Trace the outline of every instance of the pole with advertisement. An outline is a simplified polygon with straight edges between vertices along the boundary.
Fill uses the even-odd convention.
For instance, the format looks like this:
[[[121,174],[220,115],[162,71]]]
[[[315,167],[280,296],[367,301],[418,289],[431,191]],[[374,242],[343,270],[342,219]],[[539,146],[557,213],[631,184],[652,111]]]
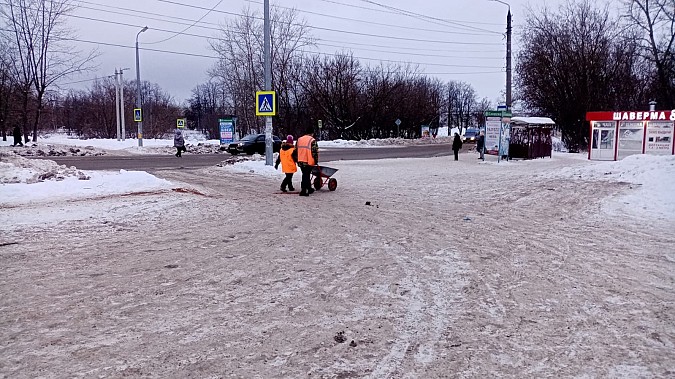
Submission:
[[[233,139],[234,133],[234,121],[233,117],[226,117],[218,120],[219,124],[219,133],[220,145],[226,145],[233,142],[234,138]]]
[[[512,116],[512,112],[502,109],[499,110],[489,110],[484,112],[485,120],[485,132],[484,145],[485,153],[498,156],[498,163],[502,157],[508,157],[509,152],[510,134],[510,120]]]

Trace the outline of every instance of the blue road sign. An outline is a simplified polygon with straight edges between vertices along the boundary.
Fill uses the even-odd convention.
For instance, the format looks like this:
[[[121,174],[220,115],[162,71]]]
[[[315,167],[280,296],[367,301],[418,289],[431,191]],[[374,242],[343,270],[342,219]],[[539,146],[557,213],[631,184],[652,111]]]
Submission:
[[[142,109],[140,108],[135,108],[134,111],[134,121],[137,122],[142,122]]]
[[[256,116],[276,116],[276,95],[275,91],[257,91],[256,94]]]

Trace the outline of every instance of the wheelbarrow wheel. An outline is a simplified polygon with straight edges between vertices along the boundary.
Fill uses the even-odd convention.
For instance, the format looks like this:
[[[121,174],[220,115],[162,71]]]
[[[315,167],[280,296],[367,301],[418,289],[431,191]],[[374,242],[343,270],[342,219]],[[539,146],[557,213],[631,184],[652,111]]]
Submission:
[[[316,190],[320,190],[322,188],[323,184],[321,177],[316,176],[314,180],[313,185]]]
[[[337,187],[337,180],[334,178],[330,178],[328,182],[328,189],[331,191],[335,191]]]

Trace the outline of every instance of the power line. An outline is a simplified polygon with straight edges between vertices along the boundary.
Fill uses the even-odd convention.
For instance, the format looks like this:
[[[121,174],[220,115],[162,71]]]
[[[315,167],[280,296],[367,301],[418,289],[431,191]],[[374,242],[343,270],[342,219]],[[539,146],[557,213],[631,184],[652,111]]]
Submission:
[[[370,25],[375,25],[409,30],[426,31],[430,32],[443,33],[448,33],[468,35],[484,35],[489,32],[474,33],[454,31],[451,32],[447,30],[430,29],[413,27],[398,25],[387,23],[382,23],[371,21],[358,19],[327,14],[305,10],[295,8],[276,5],[276,7],[284,9],[296,10],[303,13],[310,14],[327,17],[331,18],[356,22],[360,23],[364,23]],[[244,0],[250,3],[263,4],[263,3],[259,1],[249,0]],[[494,31],[493,31],[493,33],[499,33]]]
[[[102,79],[111,78],[115,76],[113,75],[107,75],[109,76],[98,77],[87,79],[75,81],[64,83],[59,83],[60,86],[67,85],[75,84],[80,83],[94,81]]]
[[[356,5],[352,4],[348,4],[333,0],[318,0],[328,3],[349,7],[360,9],[369,10],[377,12],[392,14],[398,15],[402,14],[400,12],[388,11],[361,6]],[[476,21],[463,20],[443,19],[438,19],[445,22],[453,22],[460,23],[469,22],[474,24],[493,25],[498,25],[502,26],[502,23],[495,23]]]
[[[450,24],[455,24],[467,29],[478,30],[490,33],[499,34],[504,34],[486,29],[465,25],[461,23],[453,21],[449,21],[442,19],[413,12],[390,6],[386,5],[370,0],[360,0],[363,2],[371,4],[387,9],[393,10],[407,16],[417,18],[425,19],[429,19],[442,22],[446,22]]]
[[[132,12],[127,13],[94,8],[80,5],[79,8],[87,9],[102,12],[118,14],[120,15],[141,18],[145,20],[155,20],[163,22],[171,22],[175,24],[192,25],[188,23],[177,22],[172,20],[184,20],[191,22],[197,27],[210,30],[223,31],[220,27],[217,28],[213,27],[201,26],[193,23],[195,20],[162,14],[154,12],[153,13],[121,7],[112,6],[80,0],[79,2],[88,4],[101,6],[106,8],[122,10]],[[396,46],[373,44],[354,42],[349,42],[350,46],[338,46],[344,48],[351,48],[351,45],[395,49],[403,49],[407,51],[436,51],[436,49],[421,48],[417,47]],[[492,49],[494,50],[462,50],[462,52],[469,53],[481,52],[491,53],[503,50]],[[318,41],[341,43],[342,41],[320,38],[315,38]],[[166,20],[149,16],[142,16],[138,14],[154,15],[167,18],[171,20]],[[201,24],[210,25],[220,25],[201,21]],[[314,44],[337,47],[334,45],[319,43]],[[164,31],[166,30],[154,28],[154,30]],[[176,33],[173,31],[165,31],[167,32]],[[243,16],[241,13],[236,15]],[[191,35],[189,34],[182,33],[186,35]],[[113,21],[106,21],[112,23]],[[119,23],[125,25],[129,24]]]
[[[140,25],[128,24],[123,22],[106,20],[102,19],[82,16],[74,15],[70,15],[68,16],[82,19],[87,20],[112,24],[137,28],[141,27]],[[203,38],[211,38],[222,41],[233,42],[233,41],[227,39],[207,36],[197,34],[187,33],[183,33],[184,35],[189,36]],[[422,54],[410,53],[407,55],[426,56],[435,56],[430,54]],[[437,57],[446,58],[467,58],[469,57],[464,57],[442,56],[437,55]],[[155,28],[154,30],[171,33],[174,31],[163,29],[159,29]],[[410,63],[431,65],[433,64],[428,63],[410,62],[402,62],[405,63]],[[490,59],[483,57],[472,57],[475,59]],[[407,53],[387,52],[394,54],[405,54]],[[451,65],[447,67],[463,67],[458,65],[453,66]],[[381,60],[384,61],[397,62],[390,60]],[[365,59],[369,59],[373,60],[375,58],[362,58]],[[465,66],[468,67],[480,67],[480,66]],[[501,59],[499,58],[490,58],[493,59]],[[336,47],[342,47],[341,45]],[[303,52],[301,49],[299,52]],[[385,52],[384,50],[379,52]],[[327,53],[323,54],[331,55]],[[142,45],[147,45],[143,43]],[[488,66],[481,66],[484,67]]]
[[[215,5],[210,9],[200,18],[190,25],[181,31],[165,39],[159,41],[151,42],[146,42],[146,44],[155,44],[164,42],[169,40],[177,36],[182,34],[199,22],[202,20],[209,14],[219,5],[221,4],[223,0],[219,0],[217,4]]]
[[[356,32],[336,29],[313,26],[307,26],[313,29],[335,32],[355,35],[381,38],[399,40],[404,40],[414,42],[440,43],[443,44],[458,44],[462,45],[466,44],[485,45],[503,45],[500,43],[468,42],[445,41],[418,39],[401,37],[387,36],[365,33]],[[209,9],[199,6],[186,4],[170,0],[155,0],[160,2],[192,8],[197,9]],[[215,12],[227,14],[242,16],[241,14],[218,10]],[[496,33],[501,35],[501,33],[490,31],[490,33]]]

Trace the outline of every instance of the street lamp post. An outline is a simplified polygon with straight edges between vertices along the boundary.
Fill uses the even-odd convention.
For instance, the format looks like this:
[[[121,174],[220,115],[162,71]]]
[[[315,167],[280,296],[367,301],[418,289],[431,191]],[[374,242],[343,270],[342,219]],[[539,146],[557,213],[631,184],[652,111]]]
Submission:
[[[136,107],[141,110],[141,118],[138,122],[138,136],[137,134],[138,142],[138,146],[141,147],[143,146],[142,137],[142,123],[143,125],[142,119],[143,115],[142,114],[141,89],[140,75],[139,62],[139,49],[138,38],[140,33],[144,32],[149,29],[146,25],[137,33],[135,46],[136,54],[137,93],[136,103]]]
[[[491,1],[498,2],[508,6],[507,21],[507,34],[506,69],[506,102],[507,110],[511,110],[512,104],[511,82],[512,78],[511,57],[511,39],[512,29],[511,22],[512,16],[510,10],[510,4],[501,0],[489,0]]]

